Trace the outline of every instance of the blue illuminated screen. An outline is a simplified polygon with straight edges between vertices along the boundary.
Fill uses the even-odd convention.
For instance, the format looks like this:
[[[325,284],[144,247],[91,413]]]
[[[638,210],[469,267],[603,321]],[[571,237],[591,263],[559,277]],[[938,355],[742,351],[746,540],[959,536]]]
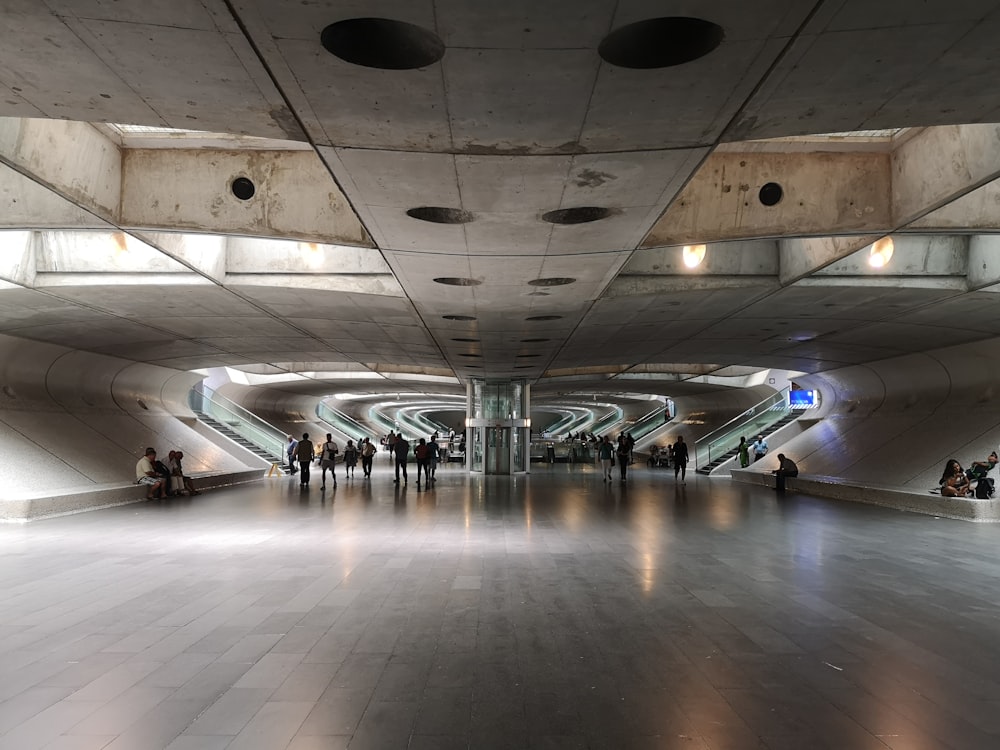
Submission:
[[[792,408],[804,408],[816,406],[816,391],[812,390],[791,390],[789,396],[789,403]]]

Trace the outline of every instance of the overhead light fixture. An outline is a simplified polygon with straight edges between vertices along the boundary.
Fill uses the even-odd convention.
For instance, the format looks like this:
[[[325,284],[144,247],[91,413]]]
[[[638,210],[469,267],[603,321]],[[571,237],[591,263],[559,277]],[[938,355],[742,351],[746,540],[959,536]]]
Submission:
[[[884,268],[892,257],[894,250],[894,242],[890,236],[886,236],[875,242],[871,247],[869,259],[869,264],[875,268]]]
[[[683,247],[682,252],[683,261],[686,267],[691,268],[695,268],[702,264],[705,257],[707,248],[705,244],[700,244],[696,245],[688,245]]]
[[[117,253],[124,253],[128,251],[128,247],[127,236],[122,232],[114,232],[112,237],[115,244]]]

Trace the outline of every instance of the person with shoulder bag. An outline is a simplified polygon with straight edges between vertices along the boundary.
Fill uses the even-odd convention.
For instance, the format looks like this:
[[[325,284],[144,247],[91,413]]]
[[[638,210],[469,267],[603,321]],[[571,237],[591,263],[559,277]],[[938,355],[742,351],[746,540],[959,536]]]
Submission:
[[[326,439],[321,448],[321,458],[320,462],[321,470],[321,490],[325,489],[325,477],[327,469],[329,468],[334,487],[337,486],[335,467],[336,456],[340,452],[330,433],[327,433]]]
[[[364,478],[370,478],[372,469],[373,460],[376,450],[369,438],[365,438],[361,450],[361,459]]]
[[[616,449],[616,455],[615,459],[618,465],[620,473],[620,482],[625,483],[626,481],[627,469],[629,461],[629,457],[631,450],[628,442],[624,435],[619,437]]]

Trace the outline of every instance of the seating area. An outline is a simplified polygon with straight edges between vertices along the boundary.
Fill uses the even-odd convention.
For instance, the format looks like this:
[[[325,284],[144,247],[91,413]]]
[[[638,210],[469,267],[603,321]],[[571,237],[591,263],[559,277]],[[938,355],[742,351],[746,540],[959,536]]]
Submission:
[[[124,483],[96,484],[77,491],[57,493],[45,492],[35,493],[21,492],[7,495],[0,500],[0,522],[23,522],[146,501],[146,487],[130,482]],[[247,483],[258,480],[264,475],[261,469],[250,469],[243,471],[193,474],[192,479],[197,490],[209,489]]]
[[[845,483],[844,478],[801,474],[786,479],[786,491],[792,492],[796,491],[820,497],[857,502],[891,508],[898,510],[981,523],[1000,523],[1000,499],[948,498],[929,491],[921,492],[905,487],[896,487],[873,484],[857,484]],[[748,469],[735,469],[731,471],[733,481],[770,487],[775,487],[775,478],[772,474]]]

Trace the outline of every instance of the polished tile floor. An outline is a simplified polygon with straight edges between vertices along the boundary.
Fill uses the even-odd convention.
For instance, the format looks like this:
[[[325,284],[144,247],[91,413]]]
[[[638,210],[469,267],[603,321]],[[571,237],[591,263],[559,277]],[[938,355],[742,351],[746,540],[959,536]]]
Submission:
[[[435,489],[395,486],[383,464],[371,482],[341,479],[336,492],[301,491],[296,480],[278,479],[181,501],[135,505],[0,529],[0,750],[275,750],[512,748],[856,750],[1000,748],[1000,529],[800,496],[691,476],[683,487],[662,471],[636,470],[627,485],[605,483],[588,467],[540,467],[530,477],[471,479],[455,466],[441,472]]]

